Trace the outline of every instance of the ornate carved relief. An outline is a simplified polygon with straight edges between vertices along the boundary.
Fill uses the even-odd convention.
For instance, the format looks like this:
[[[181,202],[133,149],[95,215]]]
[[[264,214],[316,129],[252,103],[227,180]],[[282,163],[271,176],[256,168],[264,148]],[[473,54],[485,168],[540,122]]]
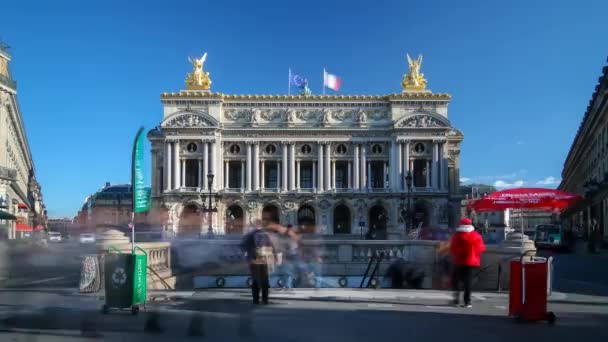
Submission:
[[[301,111],[297,111],[296,114],[297,118],[302,119],[300,120],[308,121],[312,119],[316,118],[316,114],[314,111],[306,110],[299,110]]]
[[[268,109],[266,110],[261,110],[260,116],[265,120],[270,121],[272,121],[281,116],[281,111],[275,111]]]
[[[427,115],[414,115],[400,122],[399,127],[427,128],[432,127],[446,127],[446,125],[437,119],[431,116]]]
[[[375,121],[378,121],[386,119],[389,117],[389,112],[385,110],[374,110],[370,112],[369,113],[370,120],[371,119]]]
[[[353,120],[356,124],[361,125],[363,125],[367,123],[367,113],[363,110],[360,108],[356,110],[355,110],[353,114]]]
[[[234,109],[229,109],[224,111],[224,118],[225,118],[232,121],[237,121],[244,117],[244,113],[245,114],[243,111],[238,111]]]
[[[343,110],[337,110],[332,112],[332,118],[338,121],[343,121],[348,118],[347,111]]]
[[[283,202],[283,208],[286,210],[291,210],[296,208],[296,203],[292,201],[287,201]]]
[[[201,115],[193,114],[184,114],[172,119],[166,123],[165,127],[186,128],[214,127],[214,123],[209,120]]]
[[[329,110],[325,108],[323,108],[319,113],[318,118],[319,116],[319,123],[323,126],[329,125],[330,123],[330,118],[331,114]]]
[[[330,208],[331,205],[329,201],[326,200],[322,200],[319,204],[319,208],[322,210],[326,210]]]

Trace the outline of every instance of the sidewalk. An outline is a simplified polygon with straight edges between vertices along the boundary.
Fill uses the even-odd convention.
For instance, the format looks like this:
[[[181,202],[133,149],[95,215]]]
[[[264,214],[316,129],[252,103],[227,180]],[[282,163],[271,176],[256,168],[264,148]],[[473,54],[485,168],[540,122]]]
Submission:
[[[430,290],[414,290],[406,289],[402,290],[382,289],[337,289],[333,288],[313,289],[302,288],[286,290],[271,289],[270,294],[271,299],[284,300],[335,301],[340,302],[390,302],[403,304],[418,303],[427,303],[432,304],[449,302],[452,298],[452,293],[448,291]],[[150,301],[157,301],[187,299],[221,299],[250,298],[250,289],[206,289],[195,291],[149,291]],[[549,299],[549,303],[574,304],[589,304],[608,305],[608,297],[584,295],[558,292],[553,292]],[[509,292],[474,292],[472,296],[474,301],[508,302]]]

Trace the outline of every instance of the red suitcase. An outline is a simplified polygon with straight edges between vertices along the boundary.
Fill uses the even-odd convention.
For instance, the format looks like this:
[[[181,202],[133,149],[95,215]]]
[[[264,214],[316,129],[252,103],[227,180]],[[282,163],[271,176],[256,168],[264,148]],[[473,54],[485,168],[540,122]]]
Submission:
[[[553,312],[547,312],[547,300],[550,293],[551,285],[551,279],[552,258],[529,257],[523,256],[518,260],[512,260],[510,266],[510,277],[509,316],[524,321],[541,321],[545,320],[553,324],[556,318]]]

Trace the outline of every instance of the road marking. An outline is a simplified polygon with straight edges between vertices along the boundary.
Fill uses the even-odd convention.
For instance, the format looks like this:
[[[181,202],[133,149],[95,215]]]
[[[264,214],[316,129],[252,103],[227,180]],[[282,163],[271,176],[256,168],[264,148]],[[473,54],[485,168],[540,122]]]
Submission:
[[[452,306],[436,306],[426,305],[425,307],[429,309],[445,309],[449,310],[456,309],[456,307]]]

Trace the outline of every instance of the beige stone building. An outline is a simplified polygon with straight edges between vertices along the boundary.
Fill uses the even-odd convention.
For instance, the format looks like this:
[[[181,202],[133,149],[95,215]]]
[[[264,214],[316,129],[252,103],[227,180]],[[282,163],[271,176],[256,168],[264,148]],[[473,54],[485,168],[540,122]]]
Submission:
[[[464,135],[447,119],[451,95],[431,92],[419,70],[420,64],[410,60],[410,72],[404,75],[399,93],[384,95],[311,95],[305,92],[301,95],[230,95],[210,91],[211,80],[202,67],[206,56],[193,62],[194,68],[187,80],[187,90],[160,94],[164,112],[158,127],[147,133],[152,146],[152,206],[168,210],[167,226],[179,235],[195,235],[208,232],[207,216],[208,196],[212,194],[212,206],[219,211],[212,214],[212,231],[217,234],[242,234],[252,220],[266,211],[281,223],[302,226],[323,235],[360,235],[372,230],[378,238],[397,238],[403,236],[407,221],[425,227],[454,225],[460,215],[459,172],[460,145]],[[208,186],[207,174],[213,174],[213,182]],[[407,175],[411,175],[411,188],[408,189]],[[409,196],[412,209],[406,210]]]
[[[0,41],[0,212],[0,237],[12,239],[31,235],[33,231],[40,230],[46,225],[46,209],[43,203],[41,188],[36,180],[34,164],[28,142],[17,97],[17,85],[10,72],[9,64],[11,57],[8,47]]]
[[[608,66],[605,66],[599,79],[564,164],[562,172],[562,181],[558,189],[584,195],[585,199],[562,214],[562,220],[567,225],[580,227],[586,235],[591,225],[596,222],[605,240],[608,240]]]

